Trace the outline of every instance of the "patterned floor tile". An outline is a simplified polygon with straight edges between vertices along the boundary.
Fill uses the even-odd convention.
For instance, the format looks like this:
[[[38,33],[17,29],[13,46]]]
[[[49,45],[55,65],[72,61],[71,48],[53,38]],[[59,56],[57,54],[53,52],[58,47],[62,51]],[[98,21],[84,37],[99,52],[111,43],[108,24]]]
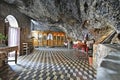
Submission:
[[[13,76],[9,76],[10,78],[8,80],[12,79],[17,80],[94,80],[96,75],[96,71],[90,66],[89,65],[87,60],[82,58],[78,58],[75,54],[75,50],[71,50],[60,48],[37,48],[32,54],[28,55],[20,56],[18,59],[18,64],[13,66],[10,65],[9,67],[13,67],[7,71],[12,71],[11,74],[15,73],[14,74]],[[1,74],[0,72],[0,78],[3,78],[4,72],[3,74],[3,70]]]

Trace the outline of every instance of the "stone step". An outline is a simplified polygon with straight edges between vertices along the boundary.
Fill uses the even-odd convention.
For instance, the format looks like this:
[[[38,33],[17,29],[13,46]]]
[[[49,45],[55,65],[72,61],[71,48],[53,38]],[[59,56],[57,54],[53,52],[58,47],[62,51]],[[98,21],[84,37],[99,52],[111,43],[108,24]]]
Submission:
[[[103,58],[105,59],[102,60],[107,59],[119,61],[120,59],[120,57],[118,56],[113,56],[109,55]]]
[[[116,61],[120,61],[120,52],[110,52],[106,57],[105,56],[103,60],[110,60],[113,61],[111,60]]]
[[[118,61],[109,59],[105,59],[102,61],[106,61],[119,64],[120,66],[120,61],[116,60]]]
[[[115,67],[115,63],[116,64],[120,66],[120,53],[118,52],[110,52],[105,58],[104,56],[102,63],[101,61],[101,65],[104,63],[108,64],[112,64],[107,66],[105,64],[106,69],[108,66],[113,66],[114,65]]]
[[[115,62],[114,60],[110,59],[106,59],[102,61],[100,66],[97,70],[97,80],[119,80],[120,79],[120,75],[119,77],[120,73],[120,60],[119,62],[117,61]],[[102,74],[101,75],[101,73],[102,73]]]
[[[100,66],[100,67],[104,67],[104,68],[116,71],[120,72],[120,63],[118,63],[111,61],[109,61],[105,60],[107,61],[102,61],[102,62]]]
[[[116,50],[113,49],[111,52],[109,52],[107,56],[103,58],[101,63],[100,64],[100,65],[97,69],[97,79],[95,80],[120,80],[120,51],[118,49]]]
[[[109,55],[116,56],[120,57],[120,52],[117,51],[113,51],[108,54]]]
[[[97,79],[95,80],[119,80],[120,79],[120,75],[119,72],[113,71],[115,70],[107,69],[104,67],[99,67],[97,70]]]

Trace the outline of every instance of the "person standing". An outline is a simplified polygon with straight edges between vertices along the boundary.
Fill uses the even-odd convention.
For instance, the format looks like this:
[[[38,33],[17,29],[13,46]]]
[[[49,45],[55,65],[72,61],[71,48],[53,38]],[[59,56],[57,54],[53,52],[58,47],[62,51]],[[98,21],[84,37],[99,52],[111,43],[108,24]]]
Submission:
[[[70,47],[72,50],[73,45],[73,41],[71,39],[70,43]]]

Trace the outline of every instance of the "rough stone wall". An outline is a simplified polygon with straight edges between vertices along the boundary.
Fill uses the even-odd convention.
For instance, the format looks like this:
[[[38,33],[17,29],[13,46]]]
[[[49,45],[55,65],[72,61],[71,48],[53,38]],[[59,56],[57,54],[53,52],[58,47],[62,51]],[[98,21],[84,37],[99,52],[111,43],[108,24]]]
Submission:
[[[3,0],[10,4],[16,5],[20,11],[21,12],[39,21],[43,22],[47,22],[50,24],[57,24],[57,26],[62,25],[66,30],[69,36],[73,37],[76,39],[81,39],[83,34],[85,34],[81,32],[89,33],[91,37],[95,37],[96,36],[92,34],[96,34],[100,35],[99,30],[100,29],[105,32],[106,31],[108,31],[106,27],[112,27],[118,32],[120,32],[120,0]]]
[[[18,26],[20,27],[21,31],[26,28],[28,28],[29,30],[30,26],[30,21],[28,17],[21,13],[19,11],[14,5],[7,4],[3,2],[4,3],[0,3],[0,14],[2,22],[3,22],[4,22],[5,18],[9,15],[13,15],[16,19],[18,22]],[[26,35],[30,33],[31,32],[27,32]],[[0,26],[2,27],[6,26],[4,25]],[[27,39],[28,38],[24,39],[27,40]],[[22,33],[24,33],[23,31]],[[4,24],[5,23],[3,23],[3,24]],[[22,36],[23,36],[23,35],[22,34]]]
[[[0,18],[0,33],[4,34],[4,25],[2,20]]]
[[[26,42],[30,39],[28,39],[28,35],[30,35],[30,21],[29,17],[24,15],[23,13],[19,12],[19,10],[14,6],[16,5],[7,4],[4,2],[0,1],[0,32],[3,33],[4,33],[5,23],[5,18],[9,15],[13,15],[16,19],[18,21],[18,25],[20,28],[20,42],[21,40],[20,44],[22,45],[22,42]]]
[[[4,3],[0,3],[0,15],[3,21],[4,21],[4,20],[8,15],[12,15],[17,19],[19,27],[25,27],[30,26],[30,19],[29,21],[28,17],[21,13],[19,11],[14,5],[7,4],[3,2]]]

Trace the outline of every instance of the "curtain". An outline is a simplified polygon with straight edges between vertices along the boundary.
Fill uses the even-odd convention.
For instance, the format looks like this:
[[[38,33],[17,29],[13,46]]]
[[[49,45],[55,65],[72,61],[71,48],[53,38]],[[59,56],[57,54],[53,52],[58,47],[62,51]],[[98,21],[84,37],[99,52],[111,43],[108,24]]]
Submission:
[[[8,45],[9,47],[14,46],[18,46],[19,48],[20,42],[20,28],[10,27],[9,26],[8,37]],[[14,57],[15,56],[14,53],[16,52],[12,52],[11,51],[10,56]]]

